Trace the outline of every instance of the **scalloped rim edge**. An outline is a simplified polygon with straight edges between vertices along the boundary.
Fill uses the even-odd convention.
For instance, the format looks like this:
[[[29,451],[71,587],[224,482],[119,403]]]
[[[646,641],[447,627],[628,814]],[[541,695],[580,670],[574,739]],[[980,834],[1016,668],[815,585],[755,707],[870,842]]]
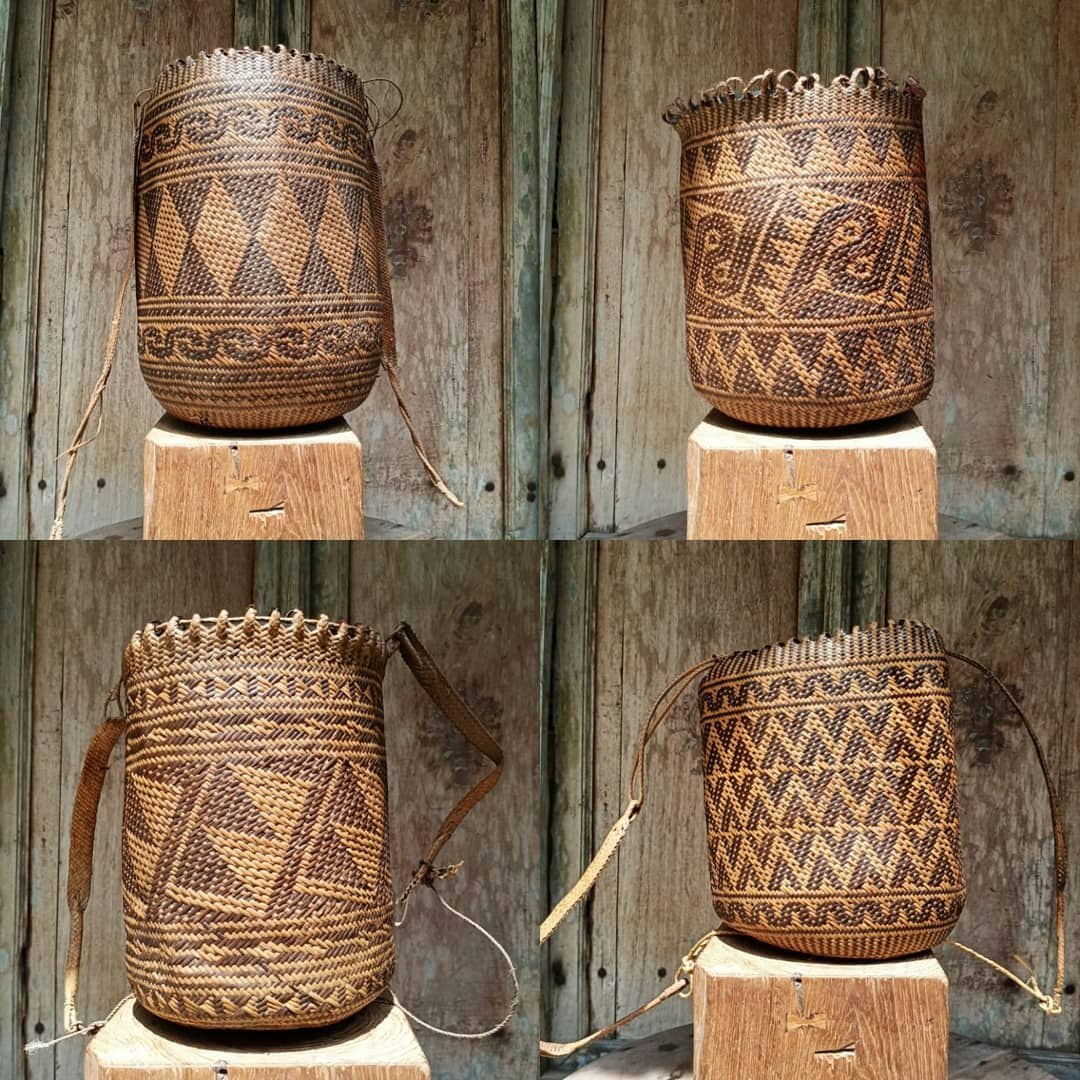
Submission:
[[[692,96],[689,102],[679,97],[662,113],[664,121],[673,125],[702,109],[743,101],[757,100],[764,96],[778,98],[808,93],[828,93],[833,91],[878,92],[893,94],[905,94],[921,100],[926,94],[916,78],[907,75],[903,87],[894,82],[884,68],[857,67],[849,74],[841,74],[826,83],[817,72],[802,76],[792,69],[767,69],[746,82],[737,76],[724,79]],[[783,82],[790,77],[790,85]]]
[[[284,615],[276,608],[267,615],[259,615],[255,607],[250,605],[243,616],[230,616],[224,608],[216,616],[204,618],[197,613],[188,618],[172,617],[166,621],[150,622],[133,634],[125,649],[125,658],[129,652],[152,648],[165,640],[192,642],[218,640],[254,639],[259,634],[272,639],[279,635],[318,641],[319,645],[358,646],[372,646],[388,654],[392,651],[390,642],[370,626],[333,620],[323,613],[316,618],[307,618],[298,608]]]
[[[216,60],[258,55],[283,58],[288,61],[299,61],[306,66],[341,76],[348,80],[353,80],[362,95],[364,82],[356,72],[324,54],[299,50],[280,44],[275,46],[217,48],[210,51],[203,51],[177,59],[166,65],[160,70],[154,88],[155,93],[171,80],[182,78],[188,74],[188,68],[212,63]]]

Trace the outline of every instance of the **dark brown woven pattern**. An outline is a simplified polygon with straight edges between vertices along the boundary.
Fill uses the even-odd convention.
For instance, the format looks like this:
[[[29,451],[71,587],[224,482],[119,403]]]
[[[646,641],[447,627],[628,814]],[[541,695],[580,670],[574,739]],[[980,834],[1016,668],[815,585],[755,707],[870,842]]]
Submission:
[[[880,959],[915,953],[943,942],[959,918],[966,894],[961,863],[956,771],[947,658],[937,630],[916,622],[897,622],[718,658],[699,686],[706,811],[714,905],[724,924],[777,947],[823,956]]]
[[[391,881],[387,845],[386,775],[381,683],[389,648],[374,631],[301,616],[259,618],[250,610],[243,619],[174,620],[136,633],[125,651],[126,751],[122,861],[128,980],[137,999],[155,1015],[194,1026],[268,1028],[322,1025],[354,1013],[388,986],[394,963]]]
[[[692,385],[717,409],[744,422],[783,427],[830,427],[897,415],[925,398],[933,385],[934,357],[930,238],[921,117],[922,89],[912,80],[901,90],[880,70],[863,69],[825,86],[814,76],[767,72],[746,86],[736,78],[711,89],[690,105],[678,101],[665,115],[682,141],[680,200],[687,325],[687,353]]]
[[[361,79],[328,59],[279,49],[218,51],[175,63],[164,70],[145,108],[136,177],[136,267],[140,364],[148,386],[166,411],[183,420],[212,427],[268,429],[314,423],[342,415],[364,402],[379,372],[387,306],[380,262],[381,194]]]

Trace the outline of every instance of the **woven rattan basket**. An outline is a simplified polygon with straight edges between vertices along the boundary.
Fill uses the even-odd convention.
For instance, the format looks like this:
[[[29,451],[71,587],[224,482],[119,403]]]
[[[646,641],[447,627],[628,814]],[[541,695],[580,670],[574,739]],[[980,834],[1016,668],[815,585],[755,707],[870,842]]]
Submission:
[[[943,942],[959,919],[965,900],[947,656],[937,630],[916,622],[897,622],[718,658],[699,686],[705,802],[714,907],[726,926],[778,947],[825,957],[884,959],[922,951]]]
[[[182,420],[215,428],[274,429],[315,423],[344,415],[365,401],[379,372],[385,334],[393,334],[380,177],[373,151],[367,102],[360,77],[327,58],[280,49],[216,50],[166,66],[144,107],[136,176],[135,221],[139,356],[144,379],[163,408]]]
[[[934,355],[930,238],[921,117],[923,91],[913,79],[900,89],[880,70],[862,69],[825,85],[816,77],[768,71],[745,85],[735,78],[715,86],[689,104],[678,100],[664,115],[681,137],[681,226],[686,302],[687,357],[692,384],[716,409],[743,422],[788,428],[843,426],[900,414],[926,397],[933,383]]]
[[[899,621],[710,658],[690,667],[664,689],[642,727],[627,784],[628,804],[579,878],[541,924],[543,944],[589,894],[644,807],[646,787],[646,753],[650,743],[683,694],[698,680],[705,809],[714,906],[722,925],[704,935],[679,963],[672,982],[643,1005],[573,1043],[540,1042],[542,1055],[562,1057],[608,1035],[672,997],[690,995],[697,957],[717,934],[742,934],[783,949],[825,957],[877,960],[914,954],[947,941],[965,902],[948,663],[953,658],[978,669],[1007,697],[1033,744],[1046,786],[1053,824],[1056,976],[1052,992],[1044,993],[1030,968],[1024,977],[950,938],[949,943],[975,956],[1031,995],[1049,1016],[1060,1015],[1065,982],[1065,898],[1068,858],[1060,808],[1042,745],[1012,692],[980,662],[947,649],[935,628],[915,621]]]
[[[287,1028],[325,1025],[356,1012],[387,988],[394,966],[393,909],[387,837],[387,791],[382,682],[386,660],[397,649],[438,707],[497,767],[453,809],[409,887],[435,873],[434,856],[472,806],[499,778],[500,749],[447,683],[406,625],[387,640],[365,627],[272,614],[264,619],[251,610],[242,618],[173,620],[147,627],[133,636],[123,658],[124,717],[106,719],[89,749],[73,813],[70,900],[72,917],[67,986],[68,1030],[79,1027],[75,1011],[83,912],[88,898],[96,811],[111,749],[121,734],[125,737],[122,867],[127,977],[136,999],[156,1016],[196,1027]]]

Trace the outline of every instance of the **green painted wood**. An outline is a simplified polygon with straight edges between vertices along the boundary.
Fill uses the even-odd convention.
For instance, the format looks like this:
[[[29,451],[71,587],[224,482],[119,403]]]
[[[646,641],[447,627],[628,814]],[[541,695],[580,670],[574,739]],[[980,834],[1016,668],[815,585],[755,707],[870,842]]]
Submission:
[[[887,603],[889,552],[889,542],[885,541],[856,542],[852,556],[850,598],[849,605],[851,625],[866,626],[870,624],[883,622],[887,616]]]
[[[551,363],[553,278],[555,272],[554,243],[556,236],[554,218],[554,196],[557,168],[559,120],[562,94],[563,0],[536,0],[537,21],[539,88],[538,92],[539,146],[539,297],[541,346],[540,415],[545,421],[541,426],[541,444],[539,451],[540,536],[550,534],[550,470],[547,464],[549,460]]]
[[[294,608],[302,609],[306,615],[311,615],[312,541],[263,541],[256,543],[254,574],[254,603],[260,614],[265,614],[276,608],[284,613]]]
[[[603,28],[605,4],[600,0],[580,0],[565,7],[563,25],[562,82],[574,91],[561,96],[558,148],[559,167],[554,198],[555,234],[552,245],[555,268],[549,373],[548,452],[546,458],[548,477],[550,535],[559,539],[577,539],[588,531],[588,491],[589,397],[593,378],[594,288],[598,187]]]
[[[830,79],[847,70],[848,13],[848,0],[801,0],[799,10],[798,66],[801,73],[816,72],[826,79]]]
[[[236,47],[257,47],[272,43],[273,31],[275,23],[275,0],[235,0],[234,13],[234,38]]]
[[[310,50],[311,33],[310,0],[235,0],[234,13],[234,32],[236,45],[254,47],[283,44],[302,51]]]
[[[30,476],[31,462],[29,424],[34,413],[36,393],[35,349],[38,308],[50,49],[53,5],[45,0],[22,0],[12,9],[12,0],[4,0],[4,22],[0,27],[5,42],[2,109],[7,135],[0,144],[0,154],[9,144],[19,150],[4,161],[0,281],[3,303],[0,307],[0,536],[12,538],[29,536],[31,498],[52,498],[47,488],[52,481],[51,471],[44,494]]]
[[[273,44],[282,43],[301,51],[309,51],[311,47],[311,13],[310,0],[276,0],[274,7],[274,24],[272,28]]]
[[[888,577],[889,543],[884,541],[809,541],[803,543],[800,556],[798,632],[800,636],[812,636],[881,621],[885,618]]]
[[[505,535],[512,539],[531,539],[541,534],[540,452],[545,439],[541,430],[541,405],[546,396],[541,373],[540,266],[540,202],[538,116],[537,32],[533,0],[507,0],[505,11],[509,45],[504,60],[504,115],[508,124],[504,173],[504,216],[509,219],[506,288],[507,304],[505,335],[511,346],[504,372]]]
[[[316,541],[311,544],[308,606],[312,614],[326,613],[331,619],[350,619],[349,605],[351,558],[351,544],[344,541]]]
[[[255,543],[254,595],[256,608],[263,614],[277,607],[282,613],[297,607],[311,618],[324,613],[334,619],[349,619],[351,547],[347,541],[265,541]]]
[[[848,0],[847,47],[847,61],[844,69],[849,71],[861,66],[880,66],[882,48],[882,0]]]
[[[593,811],[597,598],[599,546],[596,542],[556,543],[553,590],[555,607],[550,698],[545,713],[549,737],[549,769],[541,773],[550,778],[546,864],[549,908],[567,892],[590,860],[594,848]],[[546,946],[541,968],[546,981],[544,1023],[548,1038],[564,1040],[578,1037],[590,1022],[589,948],[590,930],[584,907],[571,914],[555,939]]]
[[[23,1042],[37,1036],[24,1030],[26,987],[22,963],[28,936],[31,905],[29,898],[29,792],[31,769],[31,711],[36,545],[28,542],[0,543],[0,878],[5,884],[0,890],[0,1030],[7,1035],[0,1042],[0,1075],[13,1079],[24,1076]]]

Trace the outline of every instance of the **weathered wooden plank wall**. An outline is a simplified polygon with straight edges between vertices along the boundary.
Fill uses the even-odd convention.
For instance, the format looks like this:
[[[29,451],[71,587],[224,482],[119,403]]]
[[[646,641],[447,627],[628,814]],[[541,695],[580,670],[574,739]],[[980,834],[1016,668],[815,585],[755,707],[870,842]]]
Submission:
[[[677,140],[657,118],[667,99],[728,75],[793,65],[831,75],[859,64],[882,64],[896,75],[915,72],[927,88],[925,117],[934,248],[939,376],[933,395],[918,411],[939,448],[942,513],[1018,536],[1070,536],[1080,528],[1080,385],[1070,376],[1080,350],[1080,315],[1072,300],[1080,277],[1080,195],[1075,184],[1080,104],[1071,87],[1071,61],[1080,46],[1080,7],[1044,0],[1028,5],[895,0],[782,0],[750,8],[687,3],[624,10],[615,0],[593,0],[568,7],[564,29],[565,83],[578,89],[563,102],[557,202],[558,264],[551,372],[550,457],[553,536],[627,529],[685,508],[684,440],[706,405],[689,389],[683,368],[683,300],[676,211]]]
[[[62,1023],[62,970],[68,927],[65,898],[69,819],[81,759],[131,631],[150,620],[189,612],[241,611],[257,591],[264,603],[326,605],[329,613],[367,621],[388,634],[404,615],[501,742],[506,762],[502,781],[446,849],[448,860],[466,859],[463,874],[442,888],[448,899],[493,931],[512,953],[522,982],[523,1013],[506,1034],[485,1044],[461,1043],[419,1032],[440,1079],[528,1075],[535,1056],[539,994],[534,934],[541,906],[536,706],[539,681],[539,549],[534,545],[461,544],[450,559],[441,545],[389,543],[298,545],[267,563],[259,545],[100,544],[12,545],[3,549],[4,725],[0,740],[0,871],[19,888],[0,891],[0,967],[8,954],[14,979],[0,979],[1,1046],[13,1078],[78,1077],[82,1040],[71,1040],[24,1060],[21,1043],[58,1032]],[[394,874],[398,884],[411,872],[446,811],[483,772],[486,764],[438,714],[404,668],[395,660],[387,674],[386,701]],[[398,932],[399,964],[394,985],[404,1003],[439,1025],[477,1030],[500,1018],[509,994],[506,977],[484,943],[422,893],[413,900],[407,925]],[[99,820],[95,884],[87,916],[81,1013],[99,1018],[126,992],[119,885],[120,767],[107,782]],[[20,609],[34,626],[22,643],[33,650],[32,710],[23,726],[7,723],[16,697],[27,700],[18,683]]]
[[[30,913],[29,862],[30,760],[31,730],[29,708],[33,650],[32,632],[36,553],[29,545],[11,542],[0,544],[0,883],[0,1012],[0,1075],[14,1078],[21,1074],[23,1057],[20,1038],[26,991],[23,973],[23,951]]]
[[[373,0],[345,6],[325,0],[311,0],[311,48],[340,60],[368,79],[392,79],[403,91],[402,109],[380,129],[376,143],[384,178],[387,227],[402,373],[415,418],[447,480],[467,504],[461,512],[437,498],[419,467],[385,379],[351,419],[365,445],[366,513],[445,535],[503,535],[502,421],[504,331],[501,262],[506,229],[501,204],[501,75],[505,60],[499,0]],[[374,84],[370,91],[383,108],[396,106],[395,95],[385,84]]]
[[[635,525],[685,508],[686,437],[707,406],[690,388],[685,368],[682,276],[677,193],[680,141],[660,115],[675,96],[687,96],[733,73],[747,78],[766,67],[792,67],[795,63],[798,0],[740,0],[725,5],[693,0],[667,4],[644,4],[610,0],[586,0],[566,7],[562,116],[557,196],[558,251],[551,377],[549,456],[552,536],[568,538]]]
[[[1045,747],[1063,807],[1066,834],[1075,846],[1080,833],[1080,713],[1075,693],[1077,649],[1080,645],[1080,545],[1064,542],[1036,543],[1000,542],[890,545],[888,612],[891,617],[915,617],[935,624],[951,648],[988,664],[1017,696]],[[1052,832],[1042,778],[1033,750],[1009,703],[980,676],[953,662],[953,681],[965,866],[969,889],[967,907],[954,936],[1003,964],[1017,953],[1031,962],[1044,988],[1053,983]],[[1065,995],[1063,1016],[1050,1019],[988,967],[953,949],[942,949],[939,954],[951,981],[952,1030],[979,1040],[1007,1045],[1080,1050],[1080,1010],[1075,993]],[[1074,859],[1070,874],[1071,909],[1067,960],[1068,982],[1074,989],[1080,960],[1076,898],[1077,868]]]
[[[456,512],[432,490],[417,462],[385,380],[350,419],[365,445],[366,512],[432,536],[529,537],[539,533],[540,375],[537,146],[537,47],[532,3],[515,0],[369,0],[344,6],[323,0],[192,0],[170,5],[137,0],[19,0],[12,91],[0,111],[0,134],[10,113],[12,158],[4,195],[5,304],[0,329],[0,536],[48,535],[62,462],[56,458],[67,445],[94,383],[130,239],[132,101],[167,61],[204,48],[272,40],[333,55],[368,78],[394,79],[404,91],[404,105],[376,138],[386,189],[388,231],[402,373],[412,412],[433,458],[467,506]],[[68,505],[67,536],[141,515],[141,438],[161,413],[137,371],[133,303],[128,304],[99,439],[83,449]],[[385,115],[396,99],[386,83],[370,87]]]
[[[30,901],[25,963],[25,1016],[21,1042],[62,1032],[63,968],[68,932],[66,885],[70,817],[82,756],[101,718],[105,698],[118,677],[122,650],[132,632],[148,622],[175,614],[244,609],[252,594],[253,545],[210,545],[71,543],[38,547],[31,724]],[[93,896],[87,910],[80,996],[82,1016],[101,1019],[127,991],[123,960],[119,859],[120,855],[121,769],[114,765],[103,795],[97,837]],[[73,1039],[25,1058],[28,1080],[81,1076],[82,1039]]]
[[[552,820],[549,900],[564,894],[624,806],[624,783],[634,742],[652,701],[674,675],[707,652],[762,645],[794,634],[797,620],[811,633],[871,617],[918,617],[939,626],[950,646],[992,666],[1022,700],[1046,747],[1070,837],[1080,834],[1080,754],[1073,659],[1079,644],[1080,545],[1061,541],[1038,544],[1011,542],[850,545],[848,566],[820,566],[813,548],[762,544],[642,544],[560,545],[551,696]],[[660,990],[690,943],[716,921],[709,901],[694,700],[687,694],[650,752],[648,804],[588,907],[580,909],[548,947],[545,1018],[553,1037],[564,1040],[630,1009]],[[956,938],[1007,964],[1014,951],[1031,961],[1044,987],[1053,983],[1052,844],[1048,810],[1036,759],[1006,701],[956,663],[954,681],[968,901]],[[1079,946],[1070,938],[1064,1016],[1048,1020],[1029,998],[984,966],[953,949],[940,950],[952,982],[951,1007],[953,1030],[979,1040],[1010,1045],[1080,1050],[1080,1013],[1074,992]],[[689,1022],[689,1011],[667,1006],[627,1029],[630,1036]]]
[[[617,544],[559,545],[552,690],[552,819],[549,892],[552,900],[564,895],[626,804],[625,784],[638,733],[654,700],[672,678],[713,651],[728,651],[790,636],[796,632],[799,550],[796,544]],[[555,1039],[569,1039],[629,1011],[666,986],[690,945],[716,921],[710,904],[695,701],[687,693],[649,748],[647,805],[586,908],[579,908],[549,943],[547,960],[549,988],[545,1008],[549,1032]],[[627,1029],[628,1036],[639,1035],[691,1020],[687,1002],[660,1009]]]
[[[883,0],[881,60],[890,72],[916,74],[926,87],[925,124],[933,238],[938,376],[934,392],[918,412],[938,446],[942,511],[1018,536],[1075,536],[1080,525],[1080,439],[1080,387],[1074,373],[1080,358],[1080,329],[1074,297],[1080,281],[1080,198],[1075,181],[1076,147],[1080,133],[1080,103],[1074,90],[1073,67],[1080,44],[1080,12],[1075,4],[1044,0],[1018,6],[1004,1],[942,5],[931,0]]]
[[[527,1077],[536,1071],[540,974],[534,934],[543,912],[539,806],[540,558],[540,545],[455,543],[451,546],[385,543],[352,545],[350,617],[391,631],[404,617],[504,749],[504,774],[497,788],[473,812],[444,851],[446,863],[465,860],[460,876],[440,888],[450,902],[490,930],[512,954],[521,983],[522,1008],[512,1027],[489,1043],[457,1042],[416,1030],[439,1080],[485,1080],[490,1076]],[[445,814],[490,767],[447,723],[401,663],[389,668],[386,683],[392,857],[395,881],[407,881]],[[459,1031],[481,1031],[503,1017],[510,991],[502,963],[490,946],[423,892],[410,903],[408,923],[395,934],[400,953],[394,987],[403,1003],[431,1024]]]
[[[67,447],[99,373],[102,352],[131,241],[132,104],[136,94],[152,84],[161,66],[178,56],[232,42],[233,6],[230,0],[196,0],[183,4],[153,4],[135,0],[60,0],[52,6],[51,41],[42,61],[48,72],[47,96],[44,101],[45,172],[26,179],[44,190],[33,378],[26,390],[33,404],[21,411],[21,425],[31,421],[28,476],[13,477],[13,484],[29,484],[29,534],[48,536],[62,461],[57,456]],[[82,451],[68,506],[67,535],[74,536],[93,527],[141,515],[141,440],[161,412],[142,382],[137,363],[134,304],[129,302],[106,400],[102,434]],[[19,111],[27,104],[17,97],[13,105]],[[25,0],[30,10],[40,1]]]

